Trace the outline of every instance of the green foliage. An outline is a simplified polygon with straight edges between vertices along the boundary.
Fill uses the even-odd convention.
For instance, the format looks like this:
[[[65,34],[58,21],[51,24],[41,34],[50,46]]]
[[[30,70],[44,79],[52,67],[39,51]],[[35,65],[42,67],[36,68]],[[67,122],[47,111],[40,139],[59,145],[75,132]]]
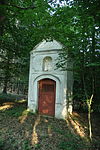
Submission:
[[[1,25],[0,27],[1,31],[0,44],[1,42],[0,49],[0,80],[2,83],[3,90],[6,94],[8,83],[17,81],[26,82],[28,86],[29,64],[29,53],[33,48],[37,44],[43,39],[51,38],[52,39],[54,38],[62,43],[65,47],[59,55],[57,66],[63,70],[71,70],[68,65],[66,69],[66,62],[73,60],[74,82],[74,99],[82,100],[88,98],[94,93],[94,99],[95,103],[99,103],[99,93],[100,77],[99,79],[100,70],[99,68],[100,64],[99,37],[100,17],[99,0],[92,1],[94,0],[85,1],[75,0],[71,1],[67,0],[62,0],[58,3],[54,0],[53,1],[43,0],[36,0],[32,1],[30,0],[26,1],[24,0],[14,1],[10,0],[7,3],[5,0],[1,2],[0,11],[2,15],[0,21]],[[67,59],[70,57],[72,59]]]
[[[0,150],[3,150],[4,143],[2,139],[0,139]]]
[[[35,144],[34,146],[36,150],[40,149],[41,147],[41,145],[39,144]]]
[[[47,1],[40,0],[36,0],[33,2],[29,0],[27,2],[23,0],[24,1],[8,1],[10,2],[3,1],[1,2],[0,11],[2,11],[2,18],[4,18],[4,20],[0,19],[0,23],[2,23],[1,30],[2,31],[0,39],[0,44],[1,42],[0,49],[0,58],[1,56],[0,63],[0,69],[1,67],[0,74],[0,79],[3,85],[3,92],[7,93],[7,87],[8,83],[15,80],[19,80],[28,82],[28,78],[29,72],[28,74],[29,68],[29,53],[37,43],[39,43],[42,39],[47,37],[50,35],[51,31],[51,21],[52,19],[49,12],[52,6],[48,5]]]
[[[97,18],[100,18],[99,1],[97,0],[93,1],[93,0],[88,1],[84,1],[74,0],[70,5],[71,7],[67,6],[62,8],[58,8],[54,16],[56,16],[56,22],[57,22],[55,31],[59,31],[54,33],[57,35],[57,39],[62,42],[65,46],[65,48],[59,55],[57,66],[63,70],[70,70],[69,66],[68,64],[66,68],[66,61],[67,63],[73,60],[73,66],[72,71],[74,71],[74,99],[81,101],[88,98],[93,94],[94,96],[93,101],[94,99],[95,103],[100,103],[99,100],[99,87],[100,79],[97,74],[100,74],[100,68],[99,70],[100,62],[100,53],[99,48],[100,50],[99,39],[99,31],[100,23]],[[73,59],[69,60],[69,57]]]
[[[94,112],[99,112],[100,114],[100,104],[96,104],[98,105],[94,105]]]
[[[25,140],[23,143],[23,150],[30,150],[30,148],[31,148],[28,140]]]
[[[25,109],[24,107],[20,106],[18,107],[14,107],[14,109],[12,108],[5,111],[5,113],[7,116],[16,117],[20,117]]]

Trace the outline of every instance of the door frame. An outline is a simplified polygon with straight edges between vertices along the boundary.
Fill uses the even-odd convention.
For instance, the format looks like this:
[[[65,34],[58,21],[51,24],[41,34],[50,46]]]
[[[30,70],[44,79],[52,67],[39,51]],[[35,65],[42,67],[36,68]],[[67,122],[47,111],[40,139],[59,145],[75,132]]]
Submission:
[[[38,81],[43,79],[48,78],[54,80],[56,83],[56,90],[55,105],[55,117],[58,117],[60,112],[58,112],[58,105],[59,103],[61,107],[62,94],[61,93],[62,86],[61,81],[59,77],[55,75],[49,74],[45,73],[47,74],[38,74],[38,77],[36,73],[36,76],[34,78],[32,85],[34,85],[32,87],[32,91],[34,92],[31,92],[32,94],[30,98],[30,104],[31,102],[30,108],[34,113],[38,111],[38,91],[39,93],[38,88]]]
[[[46,80],[51,81],[49,80],[53,81],[54,89],[53,93],[54,95],[54,102],[53,109],[54,107],[53,114],[54,115],[50,115],[53,116],[55,116],[55,112],[56,98],[56,81],[52,79],[48,78],[44,78],[38,81],[38,113],[39,111],[40,107],[39,109],[40,97],[40,93],[39,89],[40,91],[39,87],[39,83],[43,81],[44,80]],[[49,114],[41,114],[44,115],[50,116]]]

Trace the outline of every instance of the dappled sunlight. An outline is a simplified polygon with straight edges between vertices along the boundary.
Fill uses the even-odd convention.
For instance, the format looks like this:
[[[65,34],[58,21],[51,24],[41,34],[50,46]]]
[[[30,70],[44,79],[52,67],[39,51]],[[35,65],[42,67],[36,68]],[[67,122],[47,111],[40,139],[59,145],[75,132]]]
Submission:
[[[64,106],[62,112],[63,119],[64,118],[66,118],[67,111],[66,106]]]
[[[30,136],[29,131],[25,131],[25,137],[28,138]]]
[[[44,119],[44,122],[46,123],[50,122],[46,119]]]
[[[48,125],[47,132],[50,138],[52,135],[52,129],[51,125]],[[50,122],[46,119],[44,119],[44,122],[48,124]]]
[[[15,103],[11,102],[6,102],[5,104],[4,102],[2,106],[0,106],[0,111],[12,108],[13,107]]]
[[[76,117],[80,117],[80,115],[76,112],[74,112],[74,114]]]
[[[48,134],[50,138],[52,135],[52,133],[51,126],[48,126]]]
[[[39,141],[38,139],[38,135],[36,131],[36,128],[37,126],[40,122],[40,117],[39,115],[35,121],[34,125],[33,126],[32,138],[31,143],[33,147],[36,143],[37,145]]]
[[[3,105],[5,106],[0,106],[0,110],[4,110],[9,109],[13,107],[13,105]]]
[[[76,132],[79,136],[84,137],[86,136],[85,129],[87,127],[84,126],[83,128],[82,124],[78,123],[80,122],[78,121],[74,118],[73,118],[72,114],[71,116],[70,114],[66,120],[67,123],[69,128],[72,132]]]
[[[24,103],[28,100],[22,99],[20,100],[16,100],[17,103]]]
[[[24,123],[27,118],[30,111],[28,110],[30,109],[27,109],[23,111],[21,116],[18,118],[21,124]]]

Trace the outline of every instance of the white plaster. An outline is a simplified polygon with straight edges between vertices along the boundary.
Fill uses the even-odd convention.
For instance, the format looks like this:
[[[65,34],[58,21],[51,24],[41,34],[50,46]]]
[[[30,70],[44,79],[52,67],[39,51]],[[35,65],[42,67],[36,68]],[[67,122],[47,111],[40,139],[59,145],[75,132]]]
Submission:
[[[37,112],[35,111],[38,110],[38,82],[43,79],[48,78],[54,80],[56,83],[56,89],[55,106],[55,117],[58,118],[65,118],[67,115],[68,109],[70,109],[72,105],[71,101],[73,100],[70,97],[70,106],[69,103],[69,93],[71,97],[72,91],[72,83],[73,85],[72,78],[72,73],[67,71],[61,71],[60,69],[56,69],[57,57],[58,57],[59,49],[60,51],[63,47],[60,43],[54,40],[52,41],[47,42],[44,40],[39,44],[31,51],[30,55],[30,66],[29,83],[28,101],[28,106],[33,112]],[[45,57],[50,57],[52,58],[52,62],[51,69],[47,71],[43,70],[43,61]]]
[[[51,41],[48,41],[48,42],[45,40],[42,41],[42,42],[35,46],[33,50],[38,51],[44,51],[51,50],[49,51],[54,50],[59,50],[63,48],[63,45],[55,40]]]

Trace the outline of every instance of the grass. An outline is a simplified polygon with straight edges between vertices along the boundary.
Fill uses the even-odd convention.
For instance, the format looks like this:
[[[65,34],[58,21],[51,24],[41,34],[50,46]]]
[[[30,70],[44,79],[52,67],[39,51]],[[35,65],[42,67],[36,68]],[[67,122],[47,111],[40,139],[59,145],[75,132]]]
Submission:
[[[76,128],[72,125],[76,125],[71,123],[75,122],[80,126],[85,126],[84,121],[84,117],[80,117],[79,115],[74,115],[72,119],[72,120],[67,121],[54,118],[50,118],[37,115],[39,114],[34,114],[28,111],[27,108],[27,101],[21,97],[13,98],[16,96],[11,95],[11,100],[10,98],[10,94],[9,96],[1,98],[0,103],[0,150],[95,150],[99,150],[100,146],[100,144],[98,141],[99,137],[91,144],[78,134],[79,133],[74,131],[78,128]],[[82,129],[82,128],[83,127],[79,128]]]
[[[20,106],[18,106],[13,108],[12,108],[5,111],[2,113],[5,113],[6,116],[13,117],[17,117],[21,116],[21,115],[24,110],[24,108]]]

